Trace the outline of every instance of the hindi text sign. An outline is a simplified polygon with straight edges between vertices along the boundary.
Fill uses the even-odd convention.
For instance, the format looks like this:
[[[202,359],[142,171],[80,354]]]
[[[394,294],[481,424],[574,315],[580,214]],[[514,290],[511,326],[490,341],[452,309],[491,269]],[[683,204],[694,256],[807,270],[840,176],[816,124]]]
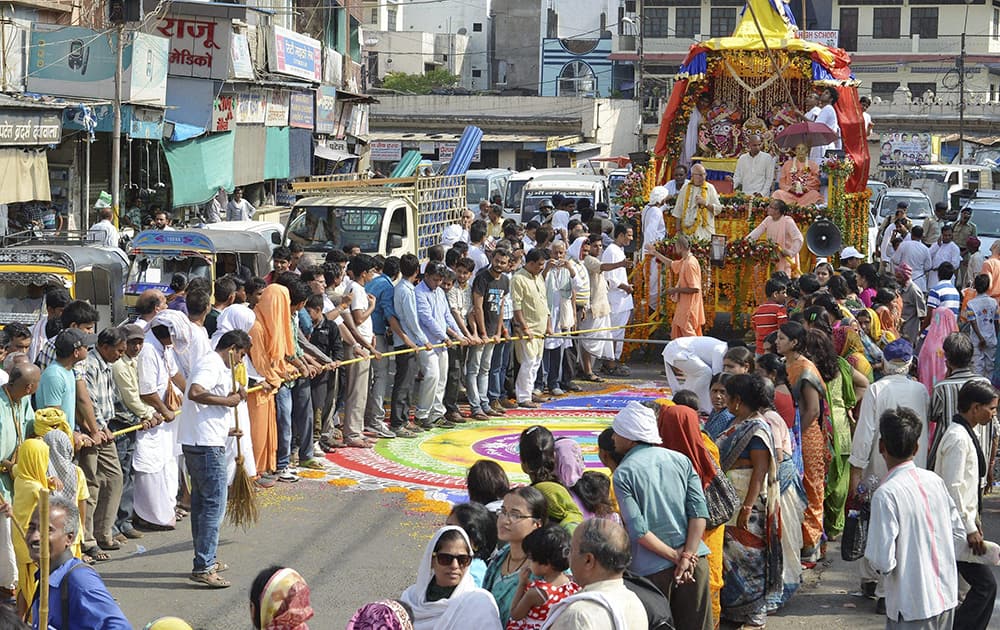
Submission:
[[[226,80],[229,76],[229,69],[232,53],[231,43],[232,25],[227,21],[201,17],[172,15],[162,19],[155,28],[155,32],[170,38],[169,67],[169,74],[177,76]]]

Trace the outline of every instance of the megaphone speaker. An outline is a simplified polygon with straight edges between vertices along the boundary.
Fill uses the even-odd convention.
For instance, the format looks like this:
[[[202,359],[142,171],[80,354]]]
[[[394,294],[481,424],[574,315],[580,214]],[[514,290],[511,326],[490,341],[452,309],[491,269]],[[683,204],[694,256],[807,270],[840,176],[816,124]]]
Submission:
[[[807,231],[805,240],[808,248],[814,255],[826,257],[832,255],[840,250],[843,244],[841,232],[837,226],[826,218],[820,218],[813,223]]]

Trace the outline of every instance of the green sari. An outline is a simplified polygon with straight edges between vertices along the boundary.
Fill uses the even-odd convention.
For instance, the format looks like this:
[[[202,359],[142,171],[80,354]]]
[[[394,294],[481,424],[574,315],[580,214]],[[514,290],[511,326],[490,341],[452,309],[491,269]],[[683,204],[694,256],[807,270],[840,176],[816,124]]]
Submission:
[[[831,426],[828,437],[831,454],[827,475],[824,502],[824,530],[828,538],[836,538],[843,532],[845,521],[845,506],[849,489],[850,467],[848,460],[851,452],[851,430],[848,418],[848,410],[853,409],[857,402],[853,382],[853,368],[843,357],[838,358],[839,371],[835,378],[829,382],[826,391],[826,398],[829,409]]]

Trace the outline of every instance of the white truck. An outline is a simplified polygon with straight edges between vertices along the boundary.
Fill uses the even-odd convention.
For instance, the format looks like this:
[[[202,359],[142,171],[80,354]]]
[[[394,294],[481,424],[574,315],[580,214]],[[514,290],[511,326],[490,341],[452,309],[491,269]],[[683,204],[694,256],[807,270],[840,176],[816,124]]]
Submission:
[[[307,181],[293,183],[292,187],[299,198],[288,217],[284,237],[285,243],[298,242],[307,252],[321,254],[350,245],[358,245],[363,253],[387,256],[412,253],[425,260],[427,249],[438,243],[445,227],[458,222],[462,210],[466,208],[466,175],[421,176],[391,179],[358,179],[356,175],[315,176]]]

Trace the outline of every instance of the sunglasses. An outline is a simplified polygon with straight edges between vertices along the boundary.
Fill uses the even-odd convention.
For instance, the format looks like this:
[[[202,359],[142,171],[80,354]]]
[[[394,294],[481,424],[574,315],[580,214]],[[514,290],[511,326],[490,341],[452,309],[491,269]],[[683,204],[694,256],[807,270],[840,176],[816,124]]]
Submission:
[[[472,555],[464,554],[457,555],[453,554],[437,552],[433,554],[440,566],[448,567],[457,561],[460,567],[466,567],[470,565],[472,560]]]

